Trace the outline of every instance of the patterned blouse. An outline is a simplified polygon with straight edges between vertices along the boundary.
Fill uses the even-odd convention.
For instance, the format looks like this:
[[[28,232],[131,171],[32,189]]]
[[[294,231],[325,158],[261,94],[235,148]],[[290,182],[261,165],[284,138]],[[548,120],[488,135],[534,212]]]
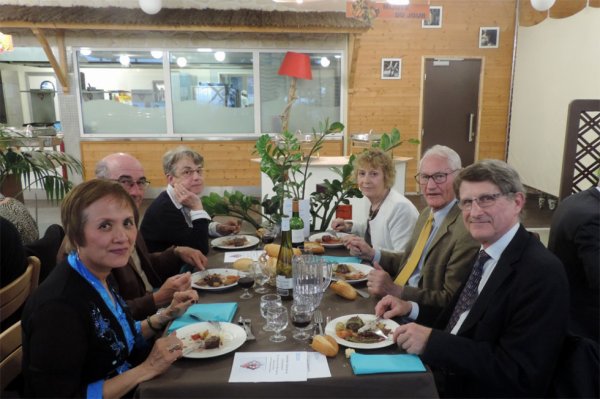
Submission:
[[[31,244],[39,238],[39,230],[36,222],[29,212],[25,205],[16,199],[1,196],[0,199],[0,216],[10,221],[17,229],[22,239],[23,245]]]

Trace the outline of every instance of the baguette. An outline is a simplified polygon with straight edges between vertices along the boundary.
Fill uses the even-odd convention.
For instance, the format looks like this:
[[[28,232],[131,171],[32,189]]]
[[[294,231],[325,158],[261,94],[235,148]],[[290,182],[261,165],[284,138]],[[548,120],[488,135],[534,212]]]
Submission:
[[[305,251],[309,251],[314,254],[323,254],[325,251],[325,249],[320,243],[316,242],[306,242],[305,241],[304,246]]]
[[[336,281],[331,284],[330,288],[337,294],[341,296],[346,299],[355,300],[357,296],[356,290],[348,283],[344,281]]]
[[[269,257],[276,258],[278,257],[280,246],[279,244],[275,244],[271,243],[264,246],[264,249]],[[300,255],[302,254],[301,250],[297,248],[293,248],[293,251],[294,255]]]
[[[320,353],[328,357],[335,357],[339,350],[339,346],[337,342],[336,342],[334,338],[328,335],[318,335],[314,336],[311,344],[311,348]]]

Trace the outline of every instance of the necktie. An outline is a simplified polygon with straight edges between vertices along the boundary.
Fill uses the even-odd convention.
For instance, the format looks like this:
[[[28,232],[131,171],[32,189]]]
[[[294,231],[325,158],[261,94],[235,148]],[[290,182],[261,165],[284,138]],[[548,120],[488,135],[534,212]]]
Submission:
[[[432,230],[433,220],[433,213],[430,213],[430,215],[422,229],[415,245],[404,267],[396,278],[394,283],[398,285],[405,285],[413,273],[417,266],[422,255],[427,241]]]
[[[452,314],[449,322],[445,330],[449,333],[454,328],[462,313],[471,309],[478,296],[478,288],[483,272],[483,266],[490,257],[484,250],[481,250],[476,261],[468,280],[457,302]]]

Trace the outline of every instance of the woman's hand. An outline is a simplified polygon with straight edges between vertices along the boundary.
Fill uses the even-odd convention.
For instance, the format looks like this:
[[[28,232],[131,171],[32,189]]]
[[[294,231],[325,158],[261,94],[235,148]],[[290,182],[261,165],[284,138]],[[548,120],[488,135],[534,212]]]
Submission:
[[[173,300],[173,297],[176,292],[189,290],[191,287],[191,274],[188,272],[177,275],[168,278],[163,284],[160,289],[154,292],[154,300],[157,306],[163,306],[169,303]]]
[[[174,331],[169,336],[157,339],[150,353],[144,362],[140,366],[146,369],[147,375],[149,378],[153,378],[161,374],[169,368],[169,366],[182,356],[183,344],[181,340],[176,335]]]
[[[200,300],[196,291],[192,289],[184,291],[175,292],[171,303],[160,315],[162,324],[165,324],[174,319],[180,316],[193,304],[197,303]]]
[[[350,233],[352,228],[352,222],[348,222],[341,218],[337,218],[333,220],[331,224],[331,228],[336,231],[341,232]]]

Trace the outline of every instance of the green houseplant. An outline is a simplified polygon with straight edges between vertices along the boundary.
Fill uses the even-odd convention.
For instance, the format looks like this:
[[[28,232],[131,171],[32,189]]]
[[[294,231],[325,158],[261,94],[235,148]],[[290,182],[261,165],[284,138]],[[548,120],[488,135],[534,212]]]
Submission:
[[[81,174],[83,169],[81,162],[72,156],[63,152],[44,149],[23,149],[30,146],[32,139],[21,134],[10,130],[0,125],[0,190],[5,196],[17,197],[21,195],[23,190],[30,188],[33,184],[40,182],[44,188],[48,199],[55,200],[62,199],[72,186],[72,182],[64,178],[58,168],[65,168],[71,173]]]

